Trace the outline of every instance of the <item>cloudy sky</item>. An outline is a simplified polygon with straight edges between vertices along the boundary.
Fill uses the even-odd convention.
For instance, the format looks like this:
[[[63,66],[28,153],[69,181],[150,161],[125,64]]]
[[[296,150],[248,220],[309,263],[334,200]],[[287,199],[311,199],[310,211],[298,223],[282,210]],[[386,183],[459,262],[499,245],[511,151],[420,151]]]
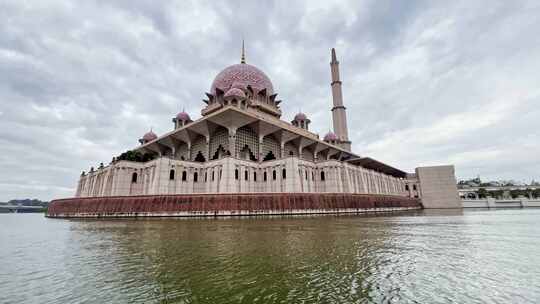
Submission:
[[[195,118],[200,117],[201,101],[216,74],[225,67],[238,62],[242,37],[246,39],[247,61],[265,71],[282,100],[283,119],[290,120],[300,109],[311,117],[313,131],[323,134],[331,127],[330,112],[331,100],[329,63],[331,47],[336,47],[341,66],[345,104],[348,109],[350,134],[355,151],[409,171],[420,165],[455,164],[458,178],[511,179],[526,181],[540,177],[540,1],[320,1],[279,1],[274,3],[257,1],[192,1],[44,1],[0,0],[0,201],[25,197],[45,199],[72,196],[80,172],[136,146],[138,138],[152,127],[158,135],[173,129],[171,118],[184,107]]]

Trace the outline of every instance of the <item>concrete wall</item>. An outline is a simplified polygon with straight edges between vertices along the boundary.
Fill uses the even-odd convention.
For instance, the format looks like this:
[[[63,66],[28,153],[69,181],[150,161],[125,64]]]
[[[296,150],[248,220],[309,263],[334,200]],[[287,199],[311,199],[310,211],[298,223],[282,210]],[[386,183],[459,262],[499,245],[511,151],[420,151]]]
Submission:
[[[524,198],[518,199],[500,199],[488,198],[486,199],[478,199],[462,200],[461,202],[463,208],[510,208],[514,207],[521,208],[534,208],[540,207],[540,199],[528,199]]]
[[[416,168],[416,175],[419,181],[420,195],[423,206],[427,209],[432,208],[462,208],[461,201],[458,194],[456,182],[454,166],[449,165],[447,166],[440,166],[422,167]]]

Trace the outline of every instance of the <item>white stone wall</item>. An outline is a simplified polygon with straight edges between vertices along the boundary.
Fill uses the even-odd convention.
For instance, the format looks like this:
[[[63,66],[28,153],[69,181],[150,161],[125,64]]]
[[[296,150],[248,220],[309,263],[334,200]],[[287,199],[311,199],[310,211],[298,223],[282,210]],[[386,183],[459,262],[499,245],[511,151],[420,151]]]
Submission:
[[[315,162],[292,156],[276,160],[257,162],[230,157],[204,162],[185,161],[163,157],[144,163],[121,161],[81,176],[77,189],[76,196],[80,197],[97,196],[113,196],[165,194],[220,193],[272,192],[323,192],[346,193],[371,193],[406,196],[410,195],[405,189],[406,180],[387,175],[336,160],[326,160]]]

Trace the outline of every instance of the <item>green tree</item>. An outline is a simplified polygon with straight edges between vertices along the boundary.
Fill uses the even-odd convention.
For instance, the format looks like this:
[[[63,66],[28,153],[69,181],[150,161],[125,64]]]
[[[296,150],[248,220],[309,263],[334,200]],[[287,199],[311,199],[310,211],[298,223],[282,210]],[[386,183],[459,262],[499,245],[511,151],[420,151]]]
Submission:
[[[504,191],[502,190],[495,190],[493,191],[489,191],[488,193],[490,197],[495,198],[502,198],[503,194]]]
[[[477,193],[480,199],[481,198],[486,198],[488,193],[486,189],[484,188],[479,188],[477,192]]]
[[[118,160],[122,160],[138,162],[145,162],[155,159],[154,155],[147,153],[142,154],[138,151],[131,151],[131,150],[123,153],[115,159]]]

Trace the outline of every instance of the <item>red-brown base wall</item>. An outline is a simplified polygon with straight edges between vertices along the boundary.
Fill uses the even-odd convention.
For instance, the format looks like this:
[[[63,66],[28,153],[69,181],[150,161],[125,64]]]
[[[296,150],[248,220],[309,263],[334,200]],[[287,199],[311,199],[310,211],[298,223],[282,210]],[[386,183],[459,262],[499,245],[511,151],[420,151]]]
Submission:
[[[108,197],[72,198],[55,200],[50,203],[47,213],[47,217],[126,217],[149,216],[220,216],[243,215],[287,214],[334,213],[376,211],[390,211],[414,209],[423,208],[418,199],[396,196],[360,194],[324,193],[252,193],[240,194],[207,194],[173,195],[128,196]]]

